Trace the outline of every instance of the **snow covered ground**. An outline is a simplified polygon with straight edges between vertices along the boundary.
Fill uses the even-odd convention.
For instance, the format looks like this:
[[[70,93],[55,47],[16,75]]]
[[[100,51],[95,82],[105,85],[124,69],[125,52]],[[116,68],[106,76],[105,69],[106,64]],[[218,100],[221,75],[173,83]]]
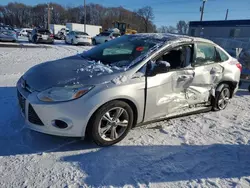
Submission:
[[[174,119],[151,124],[133,129],[125,139],[117,145],[106,148],[100,148],[92,143],[78,139],[49,136],[26,129],[17,104],[15,84],[20,76],[31,67],[42,62],[61,58],[81,52],[89,47],[71,46],[58,43],[50,48],[6,48],[0,47],[0,175],[0,187],[156,187],[250,187],[250,93],[245,89],[241,88],[226,110],[219,112],[212,112]]]

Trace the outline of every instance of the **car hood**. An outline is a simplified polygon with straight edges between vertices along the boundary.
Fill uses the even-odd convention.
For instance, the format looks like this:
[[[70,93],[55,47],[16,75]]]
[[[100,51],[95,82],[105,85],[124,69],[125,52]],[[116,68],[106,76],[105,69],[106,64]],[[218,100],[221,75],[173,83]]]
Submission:
[[[28,70],[23,76],[23,78],[31,90],[38,91],[42,91],[52,87],[62,87],[75,84],[92,85],[103,84],[111,81],[116,79],[122,75],[125,75],[125,69],[120,68],[116,67],[112,67],[101,63],[100,62],[90,61],[83,58],[79,55],[44,63],[35,66]]]

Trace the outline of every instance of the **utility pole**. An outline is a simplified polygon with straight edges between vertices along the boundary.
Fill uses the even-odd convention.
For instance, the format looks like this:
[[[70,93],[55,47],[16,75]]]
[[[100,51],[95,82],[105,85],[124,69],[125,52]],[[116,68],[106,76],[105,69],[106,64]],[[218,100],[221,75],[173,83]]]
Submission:
[[[227,9],[226,14],[225,20],[229,19],[228,18],[229,9]]]
[[[87,16],[86,9],[86,0],[84,0],[84,31],[86,34],[86,14]]]
[[[203,17],[204,13],[205,4],[207,0],[203,0],[203,4],[201,8],[200,6],[201,18],[200,16],[200,21],[203,21]]]
[[[50,25],[51,15],[51,10],[53,10],[53,8],[52,6],[51,8],[49,3],[47,4],[48,6],[47,10],[48,12],[48,27],[47,25],[48,31],[50,29]]]

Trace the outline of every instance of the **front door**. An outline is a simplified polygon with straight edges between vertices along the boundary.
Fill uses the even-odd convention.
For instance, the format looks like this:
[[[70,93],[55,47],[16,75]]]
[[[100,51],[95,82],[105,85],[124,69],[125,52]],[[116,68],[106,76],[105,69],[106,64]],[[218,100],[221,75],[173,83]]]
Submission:
[[[153,61],[149,62],[151,68],[157,66],[157,61],[160,63],[169,63],[170,65],[169,69],[164,72],[160,69],[152,75],[148,74],[146,83],[147,89],[145,117],[144,120],[147,121],[153,120],[159,118],[164,118],[164,117],[181,111],[189,107],[189,104],[186,96],[186,92],[193,81],[194,77],[194,68],[190,64],[193,57],[192,53],[193,45],[188,45],[179,47],[168,52],[163,55],[157,60]],[[189,52],[187,53],[183,51]]]

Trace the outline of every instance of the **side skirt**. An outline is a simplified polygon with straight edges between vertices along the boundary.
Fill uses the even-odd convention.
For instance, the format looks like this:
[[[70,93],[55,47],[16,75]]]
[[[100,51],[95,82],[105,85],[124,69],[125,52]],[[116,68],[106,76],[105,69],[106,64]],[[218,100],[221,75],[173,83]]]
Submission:
[[[208,107],[200,107],[194,108],[192,111],[191,109],[186,111],[185,113],[185,111],[181,113],[175,113],[162,117],[161,118],[149,121],[137,124],[135,127],[137,127],[157,122],[170,119],[181,117],[188,116],[192,115],[197,114],[208,112],[212,110],[212,107],[210,106]]]

